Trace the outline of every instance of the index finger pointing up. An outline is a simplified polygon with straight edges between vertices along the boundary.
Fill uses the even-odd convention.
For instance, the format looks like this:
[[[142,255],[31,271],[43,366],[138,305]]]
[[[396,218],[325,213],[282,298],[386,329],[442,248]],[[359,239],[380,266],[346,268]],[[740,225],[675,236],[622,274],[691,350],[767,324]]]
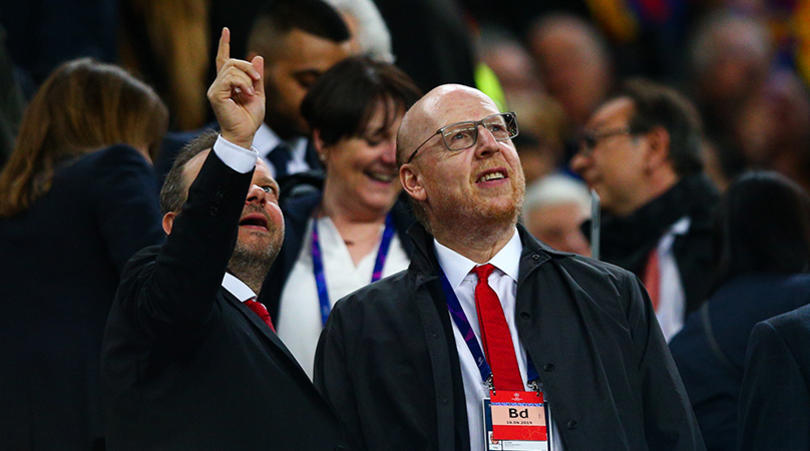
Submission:
[[[225,63],[230,57],[230,33],[228,27],[223,27],[220,39],[219,40],[218,48],[216,58],[216,68],[218,72]]]

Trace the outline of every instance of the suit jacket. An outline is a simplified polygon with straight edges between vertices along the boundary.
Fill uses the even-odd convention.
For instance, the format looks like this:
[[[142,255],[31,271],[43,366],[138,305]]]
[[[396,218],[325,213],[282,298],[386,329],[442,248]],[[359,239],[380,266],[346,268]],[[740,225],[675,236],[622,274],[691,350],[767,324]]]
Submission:
[[[0,449],[17,450],[48,449],[85,450],[103,446],[103,426],[98,385],[99,371],[98,364],[105,321],[125,263],[139,248],[163,241],[154,175],[147,159],[128,146],[114,146],[64,162],[56,167],[50,191],[34,202],[27,210],[12,217],[0,219],[0,300],[4,309],[0,319]]]
[[[739,405],[738,450],[810,450],[810,351],[810,304],[759,323],[755,326],[750,339]]]
[[[229,168],[211,151],[164,246],[145,249],[129,262],[108,319],[102,354],[102,375],[107,414],[108,445],[110,449],[193,449],[197,450],[250,449],[334,449],[340,444],[338,423],[330,409],[284,346],[262,320],[248,308],[222,289],[220,285],[236,240],[238,223],[252,174],[239,174]]]
[[[721,286],[701,308],[688,317],[682,330],[670,341],[670,348],[685,385],[708,450],[734,450],[737,438],[737,415],[739,392],[742,381],[748,340],[755,323],[797,308],[810,302],[810,274],[783,275],[779,274],[749,274],[736,278]]]
[[[601,236],[601,259],[631,271],[639,277],[643,276],[649,253],[672,225],[682,217],[690,218],[690,227],[686,234],[676,235],[672,248],[683,287],[686,302],[684,316],[698,308],[706,299],[712,282],[713,266],[713,217],[718,198],[717,191],[707,177],[701,174],[685,176],[673,187],[626,217],[617,217],[606,214],[603,218]],[[584,233],[589,234],[590,220],[583,225]]]
[[[684,390],[646,295],[635,276],[614,266],[552,250],[531,237],[522,227],[518,227],[523,246],[519,267],[515,313],[520,341],[537,368],[566,449],[703,449],[702,440]],[[370,285],[337,302],[319,342],[315,368],[315,384],[333,404],[361,449],[469,450],[469,437],[461,371],[431,236],[418,224],[410,229],[417,247],[408,270]]]
[[[322,197],[322,192],[318,191],[288,200],[282,204],[285,221],[285,237],[283,246],[264,282],[260,299],[267,307],[272,318],[278,318],[279,304],[283,288],[298,258],[305,241],[311,237],[304,236],[307,227],[307,223],[315,210],[320,204]],[[410,239],[402,232],[408,229],[415,221],[409,206],[404,198],[400,197],[392,208],[391,212],[397,234],[406,253],[410,257],[414,251]]]

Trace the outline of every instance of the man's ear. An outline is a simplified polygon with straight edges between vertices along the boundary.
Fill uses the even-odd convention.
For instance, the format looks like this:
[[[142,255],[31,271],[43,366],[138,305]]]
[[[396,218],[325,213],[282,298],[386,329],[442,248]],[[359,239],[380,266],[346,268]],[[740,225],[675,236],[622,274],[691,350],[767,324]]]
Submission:
[[[421,179],[418,173],[412,165],[408,164],[405,164],[400,167],[399,174],[401,184],[403,188],[410,197],[417,201],[425,201],[427,197],[427,193],[421,183]]]
[[[167,235],[170,235],[173,225],[173,223],[178,213],[172,212],[167,212],[162,219],[162,227],[164,231]]]
[[[664,164],[669,164],[670,144],[670,137],[669,133],[664,127],[656,126],[645,134],[648,144],[648,150],[646,158],[646,169],[653,170]]]

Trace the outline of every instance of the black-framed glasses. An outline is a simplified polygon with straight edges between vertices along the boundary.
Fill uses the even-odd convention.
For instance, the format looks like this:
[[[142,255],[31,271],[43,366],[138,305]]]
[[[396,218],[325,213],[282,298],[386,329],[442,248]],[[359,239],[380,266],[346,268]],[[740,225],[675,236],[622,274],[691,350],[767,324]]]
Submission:
[[[504,141],[516,137],[519,133],[517,120],[515,112],[506,112],[489,115],[478,121],[464,121],[450,124],[439,129],[422,142],[410,155],[405,164],[411,162],[422,147],[436,135],[441,135],[443,144],[447,150],[453,152],[463,150],[474,146],[477,142],[479,125],[485,127],[497,141]]]
[[[610,129],[602,131],[584,130],[579,136],[580,150],[584,153],[588,154],[592,153],[595,148],[601,140],[614,136],[625,135],[634,135],[633,131],[628,127],[622,127],[620,128]]]

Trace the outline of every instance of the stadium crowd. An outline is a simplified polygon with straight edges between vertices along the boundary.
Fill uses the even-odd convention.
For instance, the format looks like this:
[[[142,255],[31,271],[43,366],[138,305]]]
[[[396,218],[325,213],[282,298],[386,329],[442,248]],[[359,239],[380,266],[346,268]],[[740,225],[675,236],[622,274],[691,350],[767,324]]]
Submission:
[[[4,4],[0,15],[0,340],[0,450],[284,449],[451,450],[809,450],[810,441],[810,1],[725,0],[479,1],[468,0],[242,0],[106,1],[45,0]]]

